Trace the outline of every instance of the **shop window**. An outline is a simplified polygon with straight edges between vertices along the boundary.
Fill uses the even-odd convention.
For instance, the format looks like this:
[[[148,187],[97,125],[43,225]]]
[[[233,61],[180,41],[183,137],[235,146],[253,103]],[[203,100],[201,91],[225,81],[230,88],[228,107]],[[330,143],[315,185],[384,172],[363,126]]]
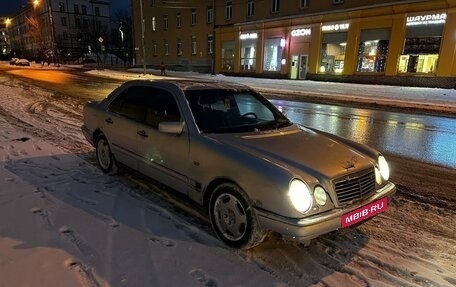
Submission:
[[[241,69],[245,71],[252,71],[256,70],[256,48],[257,50],[256,44],[257,40],[255,39],[243,39],[245,40],[241,40],[241,57],[240,61]]]
[[[227,71],[232,71],[234,68],[235,45],[235,41],[226,41],[222,42],[222,54],[221,52],[222,58],[222,65],[221,69]]]
[[[345,54],[346,43],[345,42],[341,43],[323,43],[322,48],[322,59],[320,68],[320,72],[327,73],[342,73],[344,68],[344,64]]]
[[[363,41],[359,43],[358,57],[357,72],[384,72],[385,70],[386,62],[388,51],[389,40],[373,40],[369,41]]]
[[[264,53],[263,70],[265,71],[276,72],[280,71],[281,67],[281,63],[283,48],[281,45],[281,38],[270,38],[265,40],[264,47]]]
[[[398,72],[401,73],[435,73],[436,68],[438,61],[440,49],[441,37],[422,37],[420,38],[407,38],[405,43],[404,48],[403,54],[399,57]]]

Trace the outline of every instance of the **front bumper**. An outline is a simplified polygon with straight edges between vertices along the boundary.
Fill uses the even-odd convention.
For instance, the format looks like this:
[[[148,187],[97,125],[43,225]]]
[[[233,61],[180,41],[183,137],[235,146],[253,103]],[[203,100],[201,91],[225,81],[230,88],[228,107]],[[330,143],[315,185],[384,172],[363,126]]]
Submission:
[[[387,197],[389,199],[396,193],[396,188],[393,183],[389,183],[383,187],[370,197],[354,205],[343,208],[334,209],[326,212],[303,218],[289,218],[280,216],[261,209],[256,209],[256,211],[260,226],[266,230],[274,231],[286,236],[299,240],[309,240],[341,228],[341,219],[343,215],[382,198]]]

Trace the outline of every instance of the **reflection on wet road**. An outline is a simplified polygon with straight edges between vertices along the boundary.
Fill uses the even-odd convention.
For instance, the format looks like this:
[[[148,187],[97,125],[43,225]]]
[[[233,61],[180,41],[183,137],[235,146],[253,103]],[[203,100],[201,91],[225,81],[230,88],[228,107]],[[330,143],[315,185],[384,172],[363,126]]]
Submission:
[[[292,121],[372,146],[387,154],[397,155],[452,168],[456,168],[456,119],[440,117],[362,109],[328,105],[306,103],[278,100],[271,100]]]

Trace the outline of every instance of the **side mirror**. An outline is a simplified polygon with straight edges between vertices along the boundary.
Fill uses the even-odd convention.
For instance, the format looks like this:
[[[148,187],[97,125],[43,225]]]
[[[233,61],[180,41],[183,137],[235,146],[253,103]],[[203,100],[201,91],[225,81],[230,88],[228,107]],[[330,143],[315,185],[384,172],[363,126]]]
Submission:
[[[185,123],[183,122],[160,122],[158,126],[159,132],[171,134],[178,135],[182,134]]]

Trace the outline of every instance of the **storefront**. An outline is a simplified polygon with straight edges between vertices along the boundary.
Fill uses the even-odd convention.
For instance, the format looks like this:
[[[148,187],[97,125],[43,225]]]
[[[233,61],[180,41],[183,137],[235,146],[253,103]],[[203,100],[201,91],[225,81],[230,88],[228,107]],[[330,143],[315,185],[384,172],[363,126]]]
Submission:
[[[347,41],[347,35],[349,27],[349,23],[343,22],[345,23],[339,23],[327,25],[323,25],[322,28],[323,38],[321,48],[321,56],[319,72],[321,73],[334,74],[341,74],[344,69],[345,56]]]
[[[398,66],[398,73],[415,73],[432,74],[436,71],[439,58],[443,32],[447,16],[446,13],[439,13],[435,14],[415,15],[407,16],[406,23],[406,38],[402,54],[400,56]]]
[[[360,41],[358,51],[358,58],[356,72],[364,73],[365,72],[372,72],[381,73],[385,72],[386,62],[388,54],[388,50],[390,38],[390,28],[381,28],[377,29],[367,29],[361,30],[360,37]]]
[[[305,79],[307,74],[309,70],[308,61],[310,56],[310,52],[311,32],[312,31],[311,27],[299,27],[290,31],[290,75],[289,79]]]
[[[244,33],[240,35],[240,44],[241,48],[240,57],[240,66],[242,71],[256,71],[257,45],[258,33]]]

